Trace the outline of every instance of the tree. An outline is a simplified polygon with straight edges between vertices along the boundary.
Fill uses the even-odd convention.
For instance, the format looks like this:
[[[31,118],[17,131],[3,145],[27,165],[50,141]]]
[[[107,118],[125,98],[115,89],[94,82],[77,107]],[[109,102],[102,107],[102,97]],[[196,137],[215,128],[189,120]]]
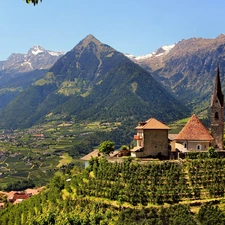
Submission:
[[[120,149],[123,150],[128,150],[129,149],[128,146],[124,145],[122,145]]]
[[[39,3],[39,1],[42,2],[42,0],[26,0],[27,5],[28,4],[33,3],[35,5]]]
[[[209,147],[208,150],[208,157],[211,158],[216,158],[218,155],[218,153],[216,152],[214,147]]]
[[[112,142],[108,140],[103,142],[102,142],[99,147],[99,152],[104,153],[102,154],[108,155],[114,151],[114,144],[115,146],[114,142]]]

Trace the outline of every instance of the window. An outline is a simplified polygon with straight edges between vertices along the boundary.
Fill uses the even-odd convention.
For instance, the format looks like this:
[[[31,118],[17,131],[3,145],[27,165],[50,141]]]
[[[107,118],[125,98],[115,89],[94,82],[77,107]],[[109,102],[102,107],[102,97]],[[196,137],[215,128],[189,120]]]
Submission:
[[[183,144],[185,149],[186,147],[187,149],[187,143],[186,142]]]
[[[196,147],[197,150],[201,150],[201,145],[199,143]]]
[[[218,120],[219,118],[219,113],[217,111],[215,114],[215,119]]]

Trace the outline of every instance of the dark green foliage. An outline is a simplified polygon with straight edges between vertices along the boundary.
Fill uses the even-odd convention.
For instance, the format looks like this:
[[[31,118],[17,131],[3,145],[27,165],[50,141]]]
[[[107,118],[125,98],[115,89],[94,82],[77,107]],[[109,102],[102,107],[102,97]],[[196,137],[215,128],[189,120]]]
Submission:
[[[104,153],[102,154],[108,155],[114,151],[114,146],[115,146],[114,142],[112,142],[108,140],[103,142],[99,145],[99,152]]]
[[[35,185],[34,182],[30,179],[26,180],[18,181],[16,182],[7,184],[7,186],[2,190],[7,191],[8,191],[8,192],[13,190],[14,191],[20,191],[24,190],[28,188],[32,188],[36,186]]]
[[[224,225],[225,223],[225,215],[223,211],[218,208],[220,207],[216,206],[211,205],[213,204],[208,203],[204,205],[200,208],[198,215],[198,218],[202,225]]]
[[[174,225],[195,225],[197,224],[191,214],[189,207],[184,205],[178,205],[174,206],[170,206],[168,209],[162,208],[159,214],[160,219],[163,221],[163,224]]]
[[[208,158],[208,153],[206,152],[192,151],[194,152],[187,152],[186,154],[186,158],[189,159],[203,159]]]
[[[211,158],[216,158],[218,155],[218,153],[216,152],[214,147],[209,147],[208,152],[208,157]]]

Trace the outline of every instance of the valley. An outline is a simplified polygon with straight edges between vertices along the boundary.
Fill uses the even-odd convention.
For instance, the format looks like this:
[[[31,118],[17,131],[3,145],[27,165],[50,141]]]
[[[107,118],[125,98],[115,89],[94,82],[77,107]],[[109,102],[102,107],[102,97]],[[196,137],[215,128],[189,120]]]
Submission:
[[[84,163],[80,159],[81,156],[91,150],[84,146],[83,152],[76,148],[76,144],[81,142],[95,132],[101,132],[102,131],[107,132],[113,129],[116,129],[119,123],[99,123],[99,122],[83,124],[75,124],[71,121],[64,122],[60,120],[23,130],[3,130],[0,139],[0,190],[12,190],[19,189],[23,190],[27,187],[22,185],[24,184],[18,185],[21,181],[29,181],[29,185],[39,187],[45,185],[56,172],[64,170],[68,167],[72,167],[75,165],[82,168],[84,167]]]

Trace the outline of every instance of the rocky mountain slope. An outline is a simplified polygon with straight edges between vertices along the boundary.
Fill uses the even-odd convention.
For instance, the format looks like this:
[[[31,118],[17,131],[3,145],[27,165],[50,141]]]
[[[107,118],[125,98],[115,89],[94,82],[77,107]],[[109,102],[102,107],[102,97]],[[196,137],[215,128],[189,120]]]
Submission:
[[[34,45],[28,52],[27,54],[14,53],[9,56],[5,61],[0,61],[0,71],[4,71],[4,73],[10,74],[33,71],[34,70],[49,69],[61,56],[65,54],[64,52],[57,52],[46,50],[42,47],[37,45]]]
[[[19,93],[30,85],[37,80],[44,76],[49,68],[65,53],[61,52],[55,52],[46,50],[39,46],[35,45],[29,50],[27,54],[18,54],[14,53],[10,56],[4,61],[0,61],[0,110],[6,107]]]
[[[146,71],[119,52],[107,45],[103,44],[90,34],[72,49],[59,59],[42,79],[40,79],[23,92],[0,113],[0,127],[27,127],[32,125],[38,121],[44,121],[47,115],[54,115],[58,113],[68,117],[73,117],[77,120],[110,120],[114,121],[118,120],[129,119],[145,120],[151,117],[155,117],[165,122],[175,119],[181,118],[187,115],[187,110],[173,97]]]
[[[134,62],[138,64],[144,68],[151,72],[163,67],[164,65],[164,59],[167,54],[172,50],[175,45],[174,43],[173,45],[165,46],[160,47],[160,48],[153,52],[149,54],[135,57],[137,56],[126,54],[124,55],[126,56],[132,60]]]
[[[221,33],[216,39],[193,38],[186,40],[182,40],[174,45],[169,51],[164,50],[163,54],[150,54],[149,56],[141,57],[134,57],[136,58],[128,57],[133,61],[149,71],[153,73],[154,77],[172,92],[184,103],[192,107],[195,112],[206,110],[209,108],[211,94],[212,94],[214,78],[215,78],[217,65],[221,66],[220,67],[222,83],[224,86],[225,50],[225,35]]]

